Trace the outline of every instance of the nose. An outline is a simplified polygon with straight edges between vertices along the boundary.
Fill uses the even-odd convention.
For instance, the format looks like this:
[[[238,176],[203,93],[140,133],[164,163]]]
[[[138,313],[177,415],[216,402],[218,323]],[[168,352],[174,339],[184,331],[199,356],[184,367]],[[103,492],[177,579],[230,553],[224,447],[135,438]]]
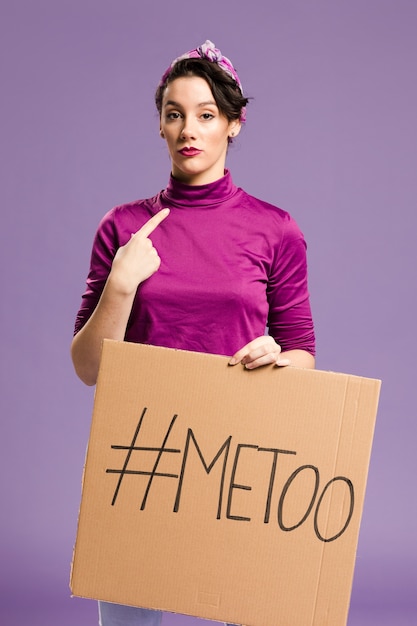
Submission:
[[[182,140],[196,139],[196,132],[195,123],[189,118],[184,118],[180,136]]]

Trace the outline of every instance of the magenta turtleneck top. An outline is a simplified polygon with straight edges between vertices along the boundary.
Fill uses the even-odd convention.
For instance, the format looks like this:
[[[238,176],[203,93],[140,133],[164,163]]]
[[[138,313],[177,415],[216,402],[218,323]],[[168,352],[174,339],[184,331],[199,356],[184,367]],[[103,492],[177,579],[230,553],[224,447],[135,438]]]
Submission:
[[[94,241],[87,284],[75,325],[75,334],[85,324],[97,304],[109,273],[114,255],[149,218],[164,207],[170,207],[170,214],[156,229],[150,237],[161,259],[160,269],[138,287],[125,336],[127,341],[229,356],[255,338],[264,334],[266,327],[283,350],[302,349],[315,354],[314,331],[309,300],[307,280],[306,245],[298,226],[287,212],[251,196],[233,184],[230,174],[226,169],[224,177],[210,184],[199,186],[189,186],[171,178],[166,189],[152,198],[118,206],[107,213],[100,223]]]

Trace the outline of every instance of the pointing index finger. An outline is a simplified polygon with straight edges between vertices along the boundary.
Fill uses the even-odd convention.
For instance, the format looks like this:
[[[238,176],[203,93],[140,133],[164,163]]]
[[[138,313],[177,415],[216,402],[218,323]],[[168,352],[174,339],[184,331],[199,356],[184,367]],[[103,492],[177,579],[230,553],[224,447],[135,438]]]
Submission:
[[[159,225],[169,214],[170,210],[169,208],[164,208],[146,222],[134,235],[139,235],[144,237],[148,237]]]

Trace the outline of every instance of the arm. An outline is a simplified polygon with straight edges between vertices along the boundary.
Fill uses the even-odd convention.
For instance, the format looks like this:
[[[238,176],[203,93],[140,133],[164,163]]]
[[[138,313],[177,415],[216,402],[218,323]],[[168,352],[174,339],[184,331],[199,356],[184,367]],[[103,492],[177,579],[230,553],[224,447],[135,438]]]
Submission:
[[[315,369],[315,357],[310,353],[305,350],[296,349],[294,350],[290,350],[281,353],[281,357],[288,360],[288,365],[309,369]],[[276,365],[281,365],[278,361]]]
[[[138,232],[133,235],[128,243],[118,249],[113,261],[111,269],[99,301],[93,313],[82,329],[74,337],[71,347],[71,354],[76,374],[88,385],[94,385],[96,381],[100,362],[102,340],[105,338],[123,341],[136,291],[139,285],[159,269],[160,259],[151,241],[148,237],[159,224],[169,215],[169,209],[163,209],[148,221]]]
[[[274,363],[279,366],[290,365],[305,368],[315,368],[314,352],[315,348],[314,327],[311,312],[307,281],[306,243],[297,225],[292,219],[285,223],[286,228],[282,242],[276,249],[275,257],[270,269],[266,292],[269,306],[268,323],[269,335],[257,337],[235,353],[230,361],[231,366],[240,362],[249,370],[268,364]]]

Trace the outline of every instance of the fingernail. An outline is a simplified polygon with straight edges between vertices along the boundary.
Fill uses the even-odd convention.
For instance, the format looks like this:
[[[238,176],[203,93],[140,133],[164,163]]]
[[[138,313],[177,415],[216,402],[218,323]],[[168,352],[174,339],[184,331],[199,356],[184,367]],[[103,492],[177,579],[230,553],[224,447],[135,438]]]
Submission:
[[[234,365],[238,362],[237,361],[233,356],[229,361],[229,365]]]
[[[282,367],[290,365],[291,361],[287,359],[283,359],[285,360],[275,362],[277,363],[274,364],[279,367]]]

